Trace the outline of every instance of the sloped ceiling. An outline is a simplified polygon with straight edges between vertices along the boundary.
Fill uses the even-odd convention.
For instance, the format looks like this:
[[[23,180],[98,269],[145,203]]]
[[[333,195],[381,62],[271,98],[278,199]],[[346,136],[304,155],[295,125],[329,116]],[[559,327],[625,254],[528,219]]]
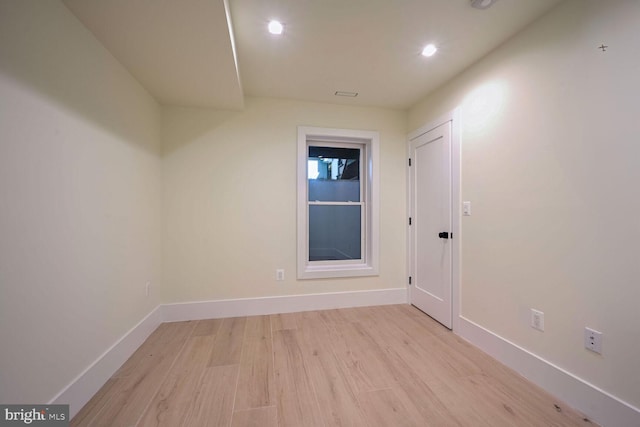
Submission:
[[[65,4],[157,100],[164,104],[232,109],[242,109],[244,95],[282,98],[406,109],[502,43],[557,4],[561,0],[498,0],[489,10],[472,9],[469,0],[229,0],[64,0]],[[266,27],[269,19],[278,19],[286,25],[282,36],[269,35]],[[433,43],[440,49],[434,57],[427,58],[419,54],[426,43]],[[355,98],[336,97],[335,91],[358,92]]]

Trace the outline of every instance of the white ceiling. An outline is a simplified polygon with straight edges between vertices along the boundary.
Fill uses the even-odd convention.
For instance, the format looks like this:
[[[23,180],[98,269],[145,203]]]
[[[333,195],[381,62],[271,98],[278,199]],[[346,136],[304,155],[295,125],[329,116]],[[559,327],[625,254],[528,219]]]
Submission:
[[[63,0],[66,5],[102,43],[161,104],[239,109],[243,107],[243,94],[234,53],[231,34],[226,13],[228,9],[224,0]]]
[[[405,109],[482,57],[557,4],[561,0],[499,0],[488,10],[478,10],[471,7],[469,0],[228,0],[147,0],[63,0],[65,4],[158,101],[165,104],[233,109],[242,109],[244,95],[284,98]],[[273,36],[267,32],[266,25],[270,19],[278,19],[286,25],[283,36]],[[421,57],[420,52],[426,43],[435,43],[440,51],[431,58]],[[335,97],[335,91],[359,92],[356,98]]]

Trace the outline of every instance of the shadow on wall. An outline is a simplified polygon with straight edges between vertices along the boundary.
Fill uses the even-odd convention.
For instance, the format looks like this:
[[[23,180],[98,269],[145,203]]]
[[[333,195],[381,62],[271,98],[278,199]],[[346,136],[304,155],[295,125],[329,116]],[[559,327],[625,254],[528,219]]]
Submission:
[[[204,108],[196,108],[167,106],[162,108],[162,117],[161,121],[162,125],[161,133],[162,143],[162,155],[166,156],[196,140],[203,135],[231,120],[242,113],[228,110],[219,110]]]
[[[21,0],[0,2],[0,74],[22,86],[43,96],[126,141],[157,155],[159,151],[159,108],[156,102],[109,53],[60,1]]]

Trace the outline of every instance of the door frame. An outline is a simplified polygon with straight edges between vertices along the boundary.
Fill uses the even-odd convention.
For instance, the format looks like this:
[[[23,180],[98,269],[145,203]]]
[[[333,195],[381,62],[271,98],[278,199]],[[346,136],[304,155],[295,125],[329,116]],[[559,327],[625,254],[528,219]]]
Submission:
[[[459,331],[459,326],[461,291],[460,287],[461,275],[461,241],[462,237],[461,228],[461,143],[460,109],[459,107],[409,133],[407,137],[406,155],[407,159],[406,167],[407,189],[407,267],[407,277],[414,276],[413,255],[413,233],[408,218],[414,216],[412,195],[413,191],[411,184],[411,170],[409,164],[411,149],[410,145],[412,140],[450,121],[452,123],[451,128],[451,222],[453,237],[451,241],[452,247],[451,262],[452,294],[451,298],[452,310],[452,331]],[[411,303],[411,296],[413,284],[407,284],[407,290],[408,302]]]

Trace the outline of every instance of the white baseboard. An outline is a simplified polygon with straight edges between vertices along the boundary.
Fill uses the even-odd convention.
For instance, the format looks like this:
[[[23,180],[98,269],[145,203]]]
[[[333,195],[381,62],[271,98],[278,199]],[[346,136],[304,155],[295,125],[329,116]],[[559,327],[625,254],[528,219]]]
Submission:
[[[603,426],[610,427],[619,427],[640,426],[640,410],[616,397],[583,380],[567,371],[549,362],[521,347],[499,336],[460,315],[459,328],[456,333],[491,356],[509,367],[550,393],[586,415],[593,421]]]
[[[70,415],[72,419],[80,410],[117,370],[141,345],[148,337],[163,321],[160,306],[158,306],[107,350],[49,402],[49,404],[70,404]]]
[[[162,306],[163,320],[169,322],[190,320],[285,313],[329,309],[407,303],[407,288],[390,289],[344,292],[302,295],[279,296],[255,298],[220,300],[166,304]]]

